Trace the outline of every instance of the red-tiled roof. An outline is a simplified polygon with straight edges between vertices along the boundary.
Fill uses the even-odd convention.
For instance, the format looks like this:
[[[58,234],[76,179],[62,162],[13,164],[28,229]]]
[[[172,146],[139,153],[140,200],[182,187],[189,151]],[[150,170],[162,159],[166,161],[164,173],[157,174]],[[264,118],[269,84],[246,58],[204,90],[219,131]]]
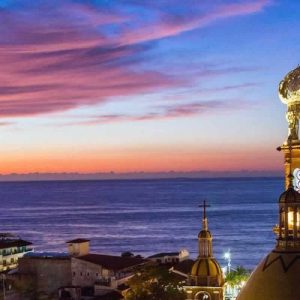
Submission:
[[[180,262],[174,266],[174,270],[178,271],[182,273],[187,274],[191,273],[192,267],[194,263],[194,260],[188,259],[186,260],[185,260],[181,262]]]
[[[70,243],[81,243],[88,242],[91,240],[80,238],[76,238],[78,239],[74,239],[66,242],[67,244]]]
[[[4,249],[14,247],[20,247],[25,246],[32,245],[32,243],[24,240],[18,239],[14,240],[8,239],[0,239],[0,249]]]
[[[132,267],[143,264],[147,262],[147,260],[141,258],[129,257],[112,256],[108,255],[92,254],[89,254],[75,258],[82,260],[99,265],[109,270],[117,271],[120,270]]]

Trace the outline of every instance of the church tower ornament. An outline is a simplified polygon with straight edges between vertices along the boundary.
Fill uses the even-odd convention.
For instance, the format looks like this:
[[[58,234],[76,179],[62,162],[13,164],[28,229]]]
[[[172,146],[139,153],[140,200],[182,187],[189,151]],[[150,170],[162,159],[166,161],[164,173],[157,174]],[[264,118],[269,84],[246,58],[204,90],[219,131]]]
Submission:
[[[286,141],[277,149],[283,152],[284,156],[285,180],[285,190],[279,197],[279,214],[278,223],[273,230],[276,235],[276,244],[273,250],[260,262],[239,294],[236,300],[293,300],[300,299],[300,287],[299,283],[300,269],[300,168],[300,147],[299,134],[300,102],[300,67],[298,67],[287,74],[279,85],[279,95],[282,102],[287,105],[287,111],[286,116],[288,123],[288,135]]]
[[[299,140],[299,129],[300,107],[300,66],[288,73],[280,83],[279,86],[279,96],[282,102],[287,105],[286,120],[287,118],[289,131],[288,134],[288,139],[295,140]]]
[[[289,174],[292,174],[294,178],[293,183],[294,189],[298,192],[300,192],[300,149],[299,130],[300,108],[300,65],[296,68],[288,73],[280,83],[278,88],[279,96],[281,100],[287,107],[286,117],[288,124],[288,135],[286,140],[283,145],[277,148],[280,152],[281,150],[284,154],[285,162],[285,185],[286,189],[288,188],[290,183],[289,178]],[[290,162],[291,156],[293,157],[292,162]]]

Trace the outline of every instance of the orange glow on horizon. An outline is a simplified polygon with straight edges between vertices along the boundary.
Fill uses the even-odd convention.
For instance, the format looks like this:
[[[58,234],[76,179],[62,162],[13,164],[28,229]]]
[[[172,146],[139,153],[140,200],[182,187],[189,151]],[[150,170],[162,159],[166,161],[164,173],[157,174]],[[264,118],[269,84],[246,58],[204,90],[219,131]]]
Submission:
[[[275,151],[270,153],[246,150],[234,151],[226,150],[218,152],[217,150],[203,151],[196,149],[185,150],[181,149],[147,149],[136,150],[129,149],[123,150],[118,149],[113,151],[108,149],[79,150],[39,152],[34,153],[30,152],[20,153],[1,153],[0,164],[0,174],[21,173],[51,173],[76,172],[81,173],[116,172],[120,173],[133,172],[162,172],[175,171],[179,172],[200,171],[239,171],[243,170],[256,171],[277,171],[283,169],[282,159],[281,155]]]

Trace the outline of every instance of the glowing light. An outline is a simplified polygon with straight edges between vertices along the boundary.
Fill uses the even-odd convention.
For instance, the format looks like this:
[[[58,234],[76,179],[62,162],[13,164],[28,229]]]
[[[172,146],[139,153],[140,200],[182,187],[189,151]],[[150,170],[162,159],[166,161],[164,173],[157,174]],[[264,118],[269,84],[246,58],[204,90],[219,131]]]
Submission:
[[[227,273],[230,273],[231,269],[231,257],[230,248],[228,251],[224,253],[224,257],[226,261],[227,259]]]
[[[299,168],[295,168],[293,172],[293,185],[294,189],[298,192],[300,192],[300,170]]]
[[[226,252],[224,253],[224,257],[226,260],[230,260],[231,258],[231,254],[229,250],[228,252]]]
[[[241,281],[240,283],[240,287],[243,287],[245,285],[246,281]]]
[[[289,213],[288,211],[288,225],[290,226],[294,226],[294,211],[290,211]],[[296,214],[297,218],[296,225],[298,228],[300,225],[300,214],[298,211]]]

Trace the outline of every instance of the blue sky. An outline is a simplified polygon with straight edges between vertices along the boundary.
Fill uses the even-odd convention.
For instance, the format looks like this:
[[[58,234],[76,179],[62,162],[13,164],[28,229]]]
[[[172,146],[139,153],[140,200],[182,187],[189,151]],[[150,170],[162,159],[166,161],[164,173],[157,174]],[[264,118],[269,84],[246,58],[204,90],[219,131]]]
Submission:
[[[274,150],[286,138],[287,128],[284,105],[280,103],[277,93],[278,83],[288,71],[296,67],[299,62],[299,12],[300,4],[295,1],[258,0],[253,1],[168,1],[35,1],[0,1],[0,107],[1,125],[0,140],[1,144],[0,173],[57,172],[104,172],[163,171],[230,170],[282,170],[282,156]]]

